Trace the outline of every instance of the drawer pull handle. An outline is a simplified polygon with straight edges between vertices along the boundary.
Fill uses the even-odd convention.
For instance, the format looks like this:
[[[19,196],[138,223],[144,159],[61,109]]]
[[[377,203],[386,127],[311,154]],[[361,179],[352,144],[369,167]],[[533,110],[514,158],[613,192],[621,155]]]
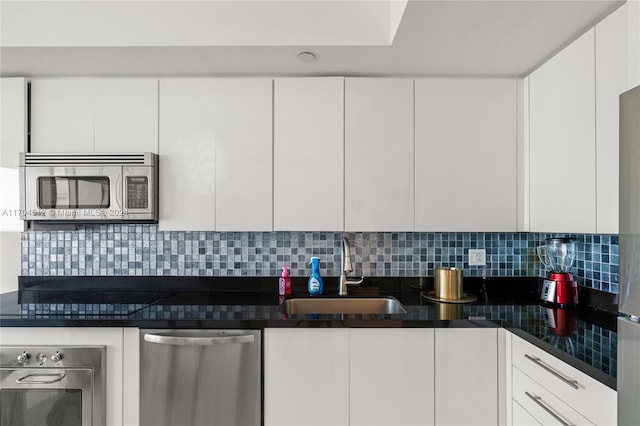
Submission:
[[[579,389],[578,382],[577,380],[573,380],[565,377],[546,365],[537,357],[526,354],[524,356],[539,366],[553,375],[560,379],[567,384],[576,389]]]
[[[570,423],[568,423],[562,418],[558,415],[541,400],[543,399],[539,396],[535,396],[525,391],[525,394],[548,413],[564,426],[575,426]]]

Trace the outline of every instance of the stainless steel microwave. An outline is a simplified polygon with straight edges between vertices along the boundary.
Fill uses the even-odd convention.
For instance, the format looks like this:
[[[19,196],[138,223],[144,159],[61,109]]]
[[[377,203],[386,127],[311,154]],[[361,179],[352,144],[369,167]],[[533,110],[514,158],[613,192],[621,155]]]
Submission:
[[[66,154],[21,153],[19,166],[20,180],[20,219],[30,221],[93,222],[116,222],[129,221],[154,222],[158,220],[158,155],[153,153],[112,154],[108,153]]]

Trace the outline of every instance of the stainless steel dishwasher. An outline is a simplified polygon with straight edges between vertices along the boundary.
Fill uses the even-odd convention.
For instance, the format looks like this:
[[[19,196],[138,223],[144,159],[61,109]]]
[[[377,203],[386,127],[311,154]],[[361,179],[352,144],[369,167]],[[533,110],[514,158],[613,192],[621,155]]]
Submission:
[[[141,330],[141,349],[140,418],[142,426],[235,426],[261,425],[261,332],[257,330],[174,330]]]

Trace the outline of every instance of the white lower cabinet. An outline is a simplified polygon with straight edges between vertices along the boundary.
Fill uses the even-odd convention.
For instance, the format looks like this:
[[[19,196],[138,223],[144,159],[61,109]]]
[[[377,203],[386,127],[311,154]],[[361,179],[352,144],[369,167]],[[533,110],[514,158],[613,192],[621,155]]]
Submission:
[[[401,425],[433,425],[434,395],[433,379],[434,375],[434,329],[350,329],[349,376],[349,391],[350,411],[349,422],[350,426]]]
[[[265,329],[263,342],[264,370],[264,426],[303,426],[307,425],[328,426],[349,425],[349,329],[313,328],[296,329],[290,328]]]
[[[130,385],[132,379],[137,379],[124,374],[127,370],[124,366],[126,360],[129,364],[130,358],[125,358],[125,354],[123,340],[125,335],[132,330],[120,328],[108,328],[104,327],[96,328],[73,327],[63,328],[34,328],[26,327],[8,328],[4,327],[0,329],[2,345],[53,345],[57,346],[64,345],[102,345],[106,346],[106,426],[113,426],[129,425],[134,426],[138,423],[137,418],[128,417],[124,418],[123,413],[138,408],[132,406],[137,404],[137,398],[133,400],[127,398],[136,392]]]
[[[512,335],[512,373],[513,425],[517,425],[515,403],[519,404],[541,424],[575,424],[615,425],[617,421],[617,392],[584,373],[578,370],[543,350],[514,335]]]
[[[320,426],[339,425],[433,425],[433,329],[266,329],[264,335],[264,426],[301,425],[316,425]]]
[[[514,367],[513,372],[513,403],[521,405],[532,417],[541,424],[546,425],[592,425],[587,419],[560,399],[518,369]],[[514,412],[514,425],[520,425],[516,421]]]
[[[437,328],[435,332],[435,425],[497,425],[499,408],[498,393],[498,328]]]
[[[123,328],[123,389],[122,393],[123,405],[122,417],[124,426],[138,426],[140,422],[139,408],[140,404],[140,333],[138,328]]]
[[[534,417],[519,404],[515,401],[513,401],[513,424],[521,426],[535,426],[542,425]]]

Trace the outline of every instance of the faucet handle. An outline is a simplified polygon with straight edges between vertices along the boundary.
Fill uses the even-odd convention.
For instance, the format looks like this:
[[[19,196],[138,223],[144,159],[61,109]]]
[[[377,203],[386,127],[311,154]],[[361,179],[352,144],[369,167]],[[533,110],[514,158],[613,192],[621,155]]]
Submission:
[[[346,285],[353,285],[351,286],[357,285],[361,285],[364,280],[364,276],[363,276],[358,280],[352,280],[346,279],[345,282]]]

